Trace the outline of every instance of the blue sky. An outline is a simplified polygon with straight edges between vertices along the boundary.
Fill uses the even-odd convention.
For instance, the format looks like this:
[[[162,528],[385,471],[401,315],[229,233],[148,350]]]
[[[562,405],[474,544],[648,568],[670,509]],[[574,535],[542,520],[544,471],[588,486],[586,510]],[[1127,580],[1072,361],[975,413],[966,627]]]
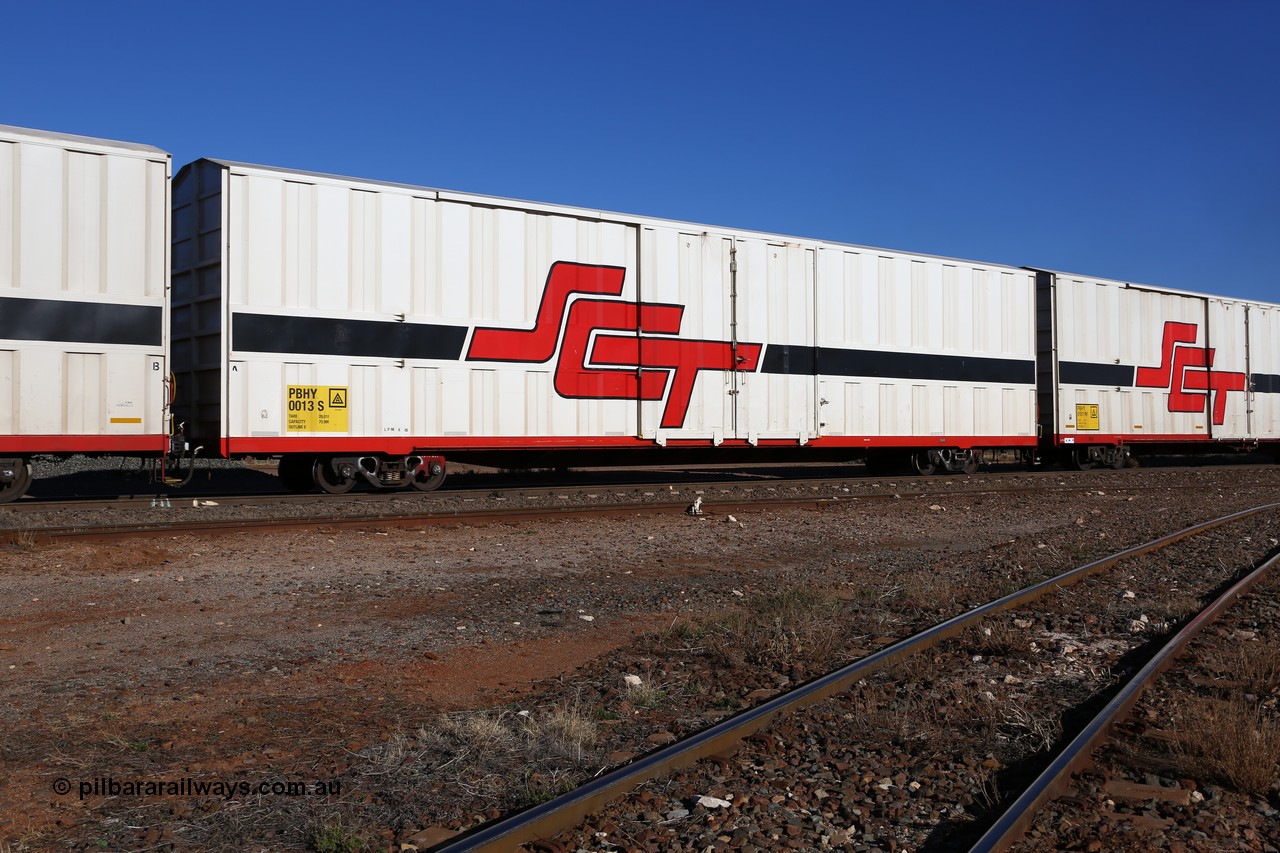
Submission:
[[[7,84],[0,92],[0,123],[150,143],[173,152],[175,166],[209,156],[1020,265],[1032,265],[1280,303],[1280,50],[1280,2],[974,2],[818,3],[699,2],[248,3],[51,2],[5,5]]]

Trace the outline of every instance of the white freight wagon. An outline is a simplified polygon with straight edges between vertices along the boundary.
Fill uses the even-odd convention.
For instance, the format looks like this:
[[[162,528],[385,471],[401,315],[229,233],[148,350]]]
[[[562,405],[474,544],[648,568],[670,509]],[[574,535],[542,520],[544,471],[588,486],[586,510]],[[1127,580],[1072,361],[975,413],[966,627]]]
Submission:
[[[12,127],[0,126],[0,503],[22,496],[30,482],[32,456],[75,453],[161,456],[168,446],[166,365],[170,155],[149,146]]]
[[[1131,447],[1157,445],[1164,449],[1248,448],[1280,439],[1280,306],[1042,270],[1037,270],[1037,286],[1040,305],[1041,371],[1040,405],[1043,431],[1074,467],[1103,464],[1121,467]]]
[[[553,451],[569,460],[650,449],[660,456],[785,453],[791,458],[849,458],[879,451],[910,452],[918,468],[971,469],[981,448],[1035,446],[1035,306],[1033,273],[1022,269],[215,160],[200,160],[183,168],[173,182],[173,362],[179,378],[176,408],[192,439],[227,456],[281,456],[281,478],[294,488],[348,489],[357,481],[434,488],[442,478],[444,457],[527,465]]]

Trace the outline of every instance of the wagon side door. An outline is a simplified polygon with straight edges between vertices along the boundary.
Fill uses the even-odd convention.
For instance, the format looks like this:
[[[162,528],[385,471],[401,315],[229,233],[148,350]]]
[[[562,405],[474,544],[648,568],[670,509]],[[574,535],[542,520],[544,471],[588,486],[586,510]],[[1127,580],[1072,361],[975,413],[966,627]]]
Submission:
[[[663,443],[674,440],[695,440],[718,444],[734,435],[735,402],[731,336],[732,238],[724,235],[661,227],[646,227],[642,232],[639,298],[640,436]]]
[[[736,370],[732,375],[730,392],[735,402],[734,436],[753,444],[762,440],[787,440],[803,444],[817,437],[815,343],[815,250],[799,244],[756,238],[737,239],[733,258],[736,266],[731,295],[730,338],[734,343]]]

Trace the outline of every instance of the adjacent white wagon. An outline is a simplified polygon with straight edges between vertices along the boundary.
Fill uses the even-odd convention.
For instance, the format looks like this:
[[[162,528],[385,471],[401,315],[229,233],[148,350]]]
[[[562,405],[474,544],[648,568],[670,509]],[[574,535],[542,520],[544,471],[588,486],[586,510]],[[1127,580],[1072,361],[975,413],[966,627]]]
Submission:
[[[167,448],[167,310],[170,156],[160,149],[137,144],[0,126],[0,502],[21,496],[30,482],[30,459],[36,455],[69,453],[161,455]]]
[[[1042,348],[1040,405],[1044,431],[1077,468],[1100,464],[1122,465],[1130,447],[1156,444],[1173,449],[1192,449],[1218,445],[1246,448],[1280,439],[1280,306],[1056,272],[1037,271]]]

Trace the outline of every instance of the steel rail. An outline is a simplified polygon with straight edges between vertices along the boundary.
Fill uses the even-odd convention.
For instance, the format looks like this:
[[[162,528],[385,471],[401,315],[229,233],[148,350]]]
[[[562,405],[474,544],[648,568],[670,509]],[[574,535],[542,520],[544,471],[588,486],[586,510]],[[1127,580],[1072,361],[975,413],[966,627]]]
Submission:
[[[7,530],[0,530],[0,535],[23,536],[36,543],[46,544],[55,540],[106,541],[114,539],[156,535],[208,535],[260,530],[280,531],[292,529],[410,527],[490,521],[521,521],[538,519],[620,515],[686,513],[689,503],[687,498],[677,502],[666,501],[551,507],[500,508],[477,510],[445,510],[339,516],[319,516],[205,520],[114,525],[85,525]],[[844,502],[827,498],[795,497],[703,503],[700,515],[718,514],[784,507],[810,507],[818,509]]]
[[[659,513],[688,507],[687,486],[680,501],[643,501],[585,506],[498,508],[471,510],[431,507],[466,493],[439,493],[439,498],[413,501],[413,511],[372,511],[340,516],[333,515],[142,522],[127,524],[80,524],[40,527],[0,527],[0,540],[20,536],[44,543],[59,538],[119,538],[157,533],[184,533],[201,534],[260,529],[284,530],[305,527],[409,526],[471,521],[509,520],[648,512]],[[735,492],[756,492],[762,487],[758,481],[749,483],[701,484],[693,491],[699,496],[713,489],[721,494],[704,504],[706,515],[771,507],[824,507],[844,502],[901,499],[946,499],[1046,492],[1039,486],[1013,486],[992,488],[869,492],[819,496],[725,497]],[[325,496],[313,495],[219,497],[219,505],[253,507],[306,504],[325,505]],[[592,496],[627,486],[603,486],[536,490],[518,489],[496,493],[502,498]],[[49,512],[132,508],[129,501],[119,499],[107,502],[30,505],[21,508]],[[410,498],[370,492],[355,499],[359,504],[393,504],[393,510],[410,502]],[[1200,486],[1158,486],[1125,486],[1120,493],[1196,488]],[[1096,486],[1063,486],[1052,490],[1054,494],[1094,491]],[[805,486],[816,492],[815,481],[789,481],[790,488]],[[160,510],[181,509],[181,506],[163,506]],[[666,483],[646,487],[660,490]],[[765,485],[770,492],[779,486]]]
[[[199,492],[142,494],[113,497],[26,497],[20,501],[4,505],[2,509],[22,513],[154,507],[159,500],[180,508],[186,501],[215,500],[224,506],[323,503],[342,501],[356,503],[428,503],[471,498],[477,494],[495,494],[510,498],[548,497],[605,493],[677,490],[682,493],[715,491],[726,492],[768,489],[838,489],[853,486],[860,489],[841,496],[877,497],[966,494],[983,494],[1002,490],[984,484],[978,489],[966,488],[962,481],[939,479],[933,482],[947,483],[951,488],[929,488],[929,481],[920,481],[915,488],[895,486],[891,492],[883,482],[842,478],[806,478],[802,479],[747,479],[723,481],[690,481],[680,480],[506,487],[482,484],[443,488],[432,492],[416,492],[408,490],[352,492],[341,495],[327,495],[319,492],[297,493],[270,491],[255,493]],[[1179,488],[1162,485],[1120,487],[1125,491]],[[1041,486],[1008,486],[1003,491],[1038,491]],[[1059,490],[1093,490],[1097,485],[1073,486]]]
[[[565,795],[489,824],[481,825],[431,849],[436,853],[493,853],[515,849],[518,845],[548,838],[573,827],[612,800],[648,780],[730,750],[734,744],[769,725],[776,718],[846,691],[860,680],[957,634],[987,617],[1036,600],[1050,590],[1066,586],[1125,560],[1161,549],[1179,540],[1265,511],[1280,509],[1280,503],[1271,503],[1197,524],[1069,571],[963,613],[821,677],[739,713],[685,739],[663,747],[593,779]]]
[[[326,495],[320,492],[292,493],[281,489],[256,492],[239,492],[187,488],[180,491],[140,492],[110,496],[27,496],[2,508],[17,513],[130,508],[143,508],[158,501],[171,501],[175,506],[185,501],[213,499],[224,505],[260,505],[342,501],[365,503],[429,502],[493,492],[510,497],[551,496],[564,493],[579,494],[624,490],[635,491],[672,488],[683,490],[747,490],[763,488],[854,487],[858,497],[881,497],[890,482],[902,496],[981,494],[1040,490],[1037,485],[969,488],[967,480],[942,476],[924,478],[909,474],[871,477],[855,472],[848,476],[790,477],[748,472],[732,480],[698,480],[694,471],[686,479],[640,480],[629,482],[564,482],[548,485],[526,483],[510,486],[465,481],[460,474],[439,490],[424,493],[411,490],[355,491],[342,495]],[[1125,491],[1155,491],[1190,487],[1163,485],[1123,485],[1130,472],[1104,469],[1081,472],[1030,470],[980,472],[975,478],[1047,480],[1064,477],[1091,476],[1115,481],[1107,487]],[[1164,474],[1223,470],[1204,466],[1150,469]],[[1079,485],[1063,485],[1059,491],[1097,489],[1099,484]],[[1269,470],[1271,465],[1240,465],[1235,468]]]
[[[1093,751],[1109,737],[1115,725],[1128,716],[1141,696],[1162,672],[1166,671],[1200,632],[1215,621],[1241,595],[1248,591],[1280,562],[1280,553],[1264,562],[1232,586],[1186,625],[1144,665],[1029,786],[973,846],[970,853],[988,853],[1006,850],[1022,837],[1030,826],[1038,810],[1059,795],[1069,785],[1072,776],[1089,766]]]

